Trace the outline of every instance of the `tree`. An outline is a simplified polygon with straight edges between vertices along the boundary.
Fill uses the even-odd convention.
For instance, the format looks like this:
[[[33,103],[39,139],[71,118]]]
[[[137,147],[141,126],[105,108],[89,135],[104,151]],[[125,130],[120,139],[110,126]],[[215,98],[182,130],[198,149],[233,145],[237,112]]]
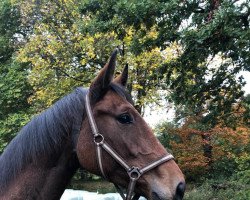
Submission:
[[[156,95],[161,76],[157,69],[162,63],[164,56],[165,62],[169,61],[169,48],[162,52],[157,48],[146,51],[136,55],[127,49],[133,42],[133,38],[135,31],[133,28],[128,28],[126,37],[125,35],[122,42],[114,29],[106,33],[95,31],[88,32],[83,30],[87,27],[86,23],[91,23],[91,19],[87,16],[81,14],[78,9],[80,2],[76,1],[54,1],[44,2],[39,4],[39,16],[33,24],[33,34],[30,35],[28,41],[23,48],[19,51],[18,58],[19,62],[29,62],[31,66],[31,70],[29,76],[29,82],[32,86],[34,90],[33,95],[29,98],[30,102],[35,103],[38,110],[42,110],[50,105],[64,94],[68,93],[71,88],[81,85],[87,86],[93,77],[93,75],[103,67],[110,53],[116,47],[122,44],[122,55],[119,59],[120,69],[128,62],[130,66],[131,76],[132,83],[129,84],[134,92],[135,99],[138,110],[142,111],[145,104],[157,99]],[[38,5],[28,4],[23,11],[28,18],[22,21],[31,23],[33,11]],[[152,29],[145,38],[155,37],[156,30]]]
[[[218,1],[218,0],[201,2],[197,1],[181,1],[177,0],[167,1],[156,1],[149,0],[128,2],[121,0],[115,1],[111,0],[107,1],[85,1],[81,5],[81,11],[84,16],[88,16],[92,22],[87,22],[84,31],[95,32],[108,32],[113,29],[120,40],[124,40],[131,26],[135,31],[131,45],[126,47],[136,55],[146,50],[158,47],[164,49],[174,42],[179,45],[178,58],[159,66],[161,73],[166,75],[164,79],[171,93],[168,99],[174,103],[180,112],[179,117],[184,118],[191,115],[199,115],[203,114],[202,121],[209,127],[215,126],[219,119],[223,119],[225,123],[230,125],[231,120],[227,121],[230,117],[232,113],[232,105],[239,101],[243,97],[242,86],[245,83],[242,77],[237,78],[238,72],[242,70],[249,70],[249,40],[250,36],[249,31],[249,20],[250,12],[248,0],[242,2],[227,0]],[[156,30],[156,37],[147,37],[152,28]],[[219,57],[220,59],[216,66],[212,66],[210,62]]]
[[[247,125],[246,126],[250,127],[250,94],[248,94],[242,101],[242,106],[244,110],[243,117],[243,123]]]
[[[74,87],[81,86],[87,86],[93,78],[95,73],[105,64],[109,54],[115,46],[115,38],[113,34],[96,34],[92,36],[88,34],[80,34],[78,21],[83,17],[77,11],[78,1],[61,1],[47,1],[41,2],[38,6],[35,1],[27,5],[23,11],[25,18],[23,21],[31,23],[35,11],[39,6],[39,15],[33,23],[33,33],[29,35],[28,40],[18,53],[18,61],[30,64],[31,68],[28,79],[33,88],[34,92],[29,100],[38,112],[49,106],[62,96],[70,92]],[[26,1],[21,3],[26,5]]]
[[[3,139],[1,143],[6,144],[25,123],[32,114],[40,112],[49,106],[62,96],[71,91],[73,87],[82,86],[88,86],[95,73],[103,67],[113,49],[119,45],[123,44],[123,56],[119,57],[120,70],[128,62],[130,63],[131,79],[134,82],[129,84],[134,93],[136,104],[139,110],[143,113],[143,106],[150,102],[157,101],[159,97],[156,88],[160,88],[160,83],[162,75],[158,72],[158,66],[162,64],[163,58],[165,58],[164,63],[170,60],[170,48],[163,51],[157,48],[135,54],[127,47],[133,45],[135,41],[133,37],[136,31],[133,27],[127,29],[127,34],[121,42],[115,30],[104,32],[93,31],[88,32],[84,31],[87,26],[85,23],[92,22],[90,18],[81,14],[78,8],[81,2],[76,0],[68,1],[38,1],[32,2],[28,1],[10,2],[6,0],[3,8],[1,24],[3,26],[2,30],[8,32],[8,36],[4,31],[6,42],[8,49],[3,49],[2,55],[7,58],[7,63],[1,62],[3,66],[1,69],[1,89],[3,94],[0,99],[3,109],[1,109],[3,120],[1,124]],[[153,28],[144,38],[137,38],[138,41],[156,37],[157,31]],[[22,120],[18,120],[16,113],[19,113]],[[13,15],[13,19],[7,17]]]
[[[206,132],[192,128],[193,122],[190,121],[185,123],[182,127],[177,127],[173,124],[167,123],[163,123],[158,125],[155,130],[160,140],[165,147],[170,148],[177,160],[176,161],[186,175],[187,180],[199,180],[203,178],[220,177],[224,176],[227,177],[237,173],[248,172],[249,160],[250,162],[249,147],[250,142],[249,127],[240,124],[236,129],[225,127],[220,124]],[[211,136],[209,144],[205,138],[207,133]],[[210,148],[210,152],[207,148]]]
[[[0,47],[1,45],[0,53],[0,94],[0,125],[1,129],[0,134],[0,153],[3,148],[14,136],[18,131],[21,125],[27,122],[29,105],[27,101],[28,96],[30,95],[32,91],[30,86],[27,80],[27,64],[17,62],[14,55],[17,50],[20,46],[19,40],[22,36],[22,30],[20,24],[20,12],[18,5],[12,4],[9,0],[5,0],[0,2]]]

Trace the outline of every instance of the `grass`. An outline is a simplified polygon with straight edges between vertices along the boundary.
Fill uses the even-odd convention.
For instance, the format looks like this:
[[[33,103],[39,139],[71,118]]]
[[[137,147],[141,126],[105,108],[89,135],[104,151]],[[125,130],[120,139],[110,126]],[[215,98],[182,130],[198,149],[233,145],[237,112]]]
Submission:
[[[117,191],[116,190],[113,184],[104,180],[98,179],[100,180],[83,181],[73,181],[69,186],[70,188],[78,190],[85,190],[91,192],[97,192],[101,194],[109,193],[113,193]]]
[[[250,200],[250,187],[249,185],[240,183],[235,181],[221,180],[222,181],[216,180],[207,180],[200,185],[196,185],[192,184],[193,185],[188,185],[187,191],[185,195],[185,200]]]

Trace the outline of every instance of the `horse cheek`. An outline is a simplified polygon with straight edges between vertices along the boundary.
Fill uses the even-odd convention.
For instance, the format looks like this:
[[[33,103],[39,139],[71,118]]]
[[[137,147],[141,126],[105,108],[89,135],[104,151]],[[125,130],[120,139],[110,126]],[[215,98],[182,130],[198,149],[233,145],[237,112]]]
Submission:
[[[85,138],[87,137],[82,135],[84,134],[80,134],[77,145],[77,155],[80,165],[85,169],[95,174],[98,174],[99,170],[98,169],[96,161],[96,156],[93,139],[89,138]]]

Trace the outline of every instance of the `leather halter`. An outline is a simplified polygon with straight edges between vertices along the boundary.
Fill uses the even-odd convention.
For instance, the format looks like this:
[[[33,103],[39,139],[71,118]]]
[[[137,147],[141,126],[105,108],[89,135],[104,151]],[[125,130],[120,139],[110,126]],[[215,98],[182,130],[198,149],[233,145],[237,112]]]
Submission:
[[[134,189],[136,184],[136,182],[143,174],[160,165],[170,160],[174,159],[173,155],[169,154],[162,157],[142,168],[141,168],[134,166],[129,166],[123,158],[111,147],[109,145],[105,140],[104,136],[99,132],[92,112],[89,97],[89,92],[85,97],[85,103],[87,115],[92,132],[94,138],[94,142],[96,146],[97,158],[97,163],[98,161],[99,168],[103,177],[108,180],[108,178],[105,173],[103,168],[102,153],[102,149],[104,150],[123,167],[126,171],[128,175],[130,180],[127,191],[127,195],[125,196],[119,186],[115,184],[116,189],[117,189],[121,196],[123,200],[129,200],[133,199],[134,200],[139,199],[140,195],[135,195],[133,196]]]

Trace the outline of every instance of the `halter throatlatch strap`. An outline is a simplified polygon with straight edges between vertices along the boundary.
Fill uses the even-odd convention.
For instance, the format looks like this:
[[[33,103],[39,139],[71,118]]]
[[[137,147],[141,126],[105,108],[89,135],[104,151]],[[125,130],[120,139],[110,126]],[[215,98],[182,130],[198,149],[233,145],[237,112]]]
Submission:
[[[96,147],[97,160],[99,168],[103,177],[108,180],[109,180],[105,173],[103,166],[102,155],[102,149],[104,150],[115,160],[125,169],[128,175],[130,180],[129,183],[126,196],[124,194],[122,190],[119,185],[115,184],[114,184],[117,190],[120,194],[123,200],[138,200],[140,196],[136,194],[133,196],[135,186],[137,181],[143,174],[160,165],[170,160],[174,159],[173,155],[169,154],[162,157],[142,168],[137,167],[133,166],[129,166],[126,162],[105,140],[104,136],[99,132],[92,112],[89,98],[89,94],[88,93],[85,97],[85,103],[86,111],[91,129],[94,138],[94,142]]]

